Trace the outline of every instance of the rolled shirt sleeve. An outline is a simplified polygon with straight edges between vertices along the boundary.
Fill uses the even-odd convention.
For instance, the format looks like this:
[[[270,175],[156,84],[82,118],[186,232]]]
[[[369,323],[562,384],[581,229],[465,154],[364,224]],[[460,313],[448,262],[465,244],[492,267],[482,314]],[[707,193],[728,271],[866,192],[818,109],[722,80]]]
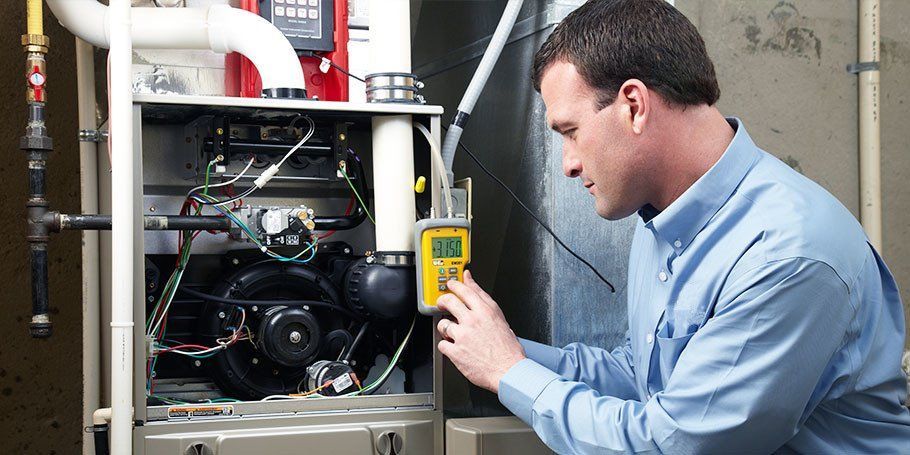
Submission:
[[[556,372],[530,358],[518,363],[500,380],[499,398],[506,407],[530,425],[550,448],[560,453],[603,453],[652,452],[695,453],[723,451],[729,453],[769,453],[779,448],[796,433],[825,391],[821,380],[835,352],[843,343],[847,327],[854,313],[845,283],[827,264],[803,258],[791,258],[764,264],[736,276],[721,294],[713,316],[689,338],[664,389],[645,402],[606,396],[576,376],[572,380],[558,373],[563,362],[557,362]]]

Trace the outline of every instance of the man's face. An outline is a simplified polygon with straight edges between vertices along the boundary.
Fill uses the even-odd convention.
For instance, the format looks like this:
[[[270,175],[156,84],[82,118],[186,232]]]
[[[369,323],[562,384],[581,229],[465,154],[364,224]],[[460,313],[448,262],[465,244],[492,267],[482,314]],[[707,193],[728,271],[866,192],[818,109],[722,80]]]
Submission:
[[[547,111],[547,124],[563,136],[563,165],[565,176],[572,178],[580,178],[583,184],[595,198],[595,209],[599,216],[612,220],[621,219],[633,213],[645,204],[644,177],[642,158],[636,149],[640,142],[633,132],[628,108],[619,97],[613,104],[602,108],[598,107],[597,92],[585,82],[572,63],[556,61],[544,72],[541,81],[541,92]]]

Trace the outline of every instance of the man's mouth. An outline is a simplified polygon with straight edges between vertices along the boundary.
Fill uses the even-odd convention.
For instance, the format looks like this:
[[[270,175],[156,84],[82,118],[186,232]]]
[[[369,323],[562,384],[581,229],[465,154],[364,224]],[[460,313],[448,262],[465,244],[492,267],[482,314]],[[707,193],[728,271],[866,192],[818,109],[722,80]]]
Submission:
[[[596,185],[592,182],[588,182],[584,184],[584,187],[588,189],[589,191],[589,193],[594,194],[593,189],[593,187]]]

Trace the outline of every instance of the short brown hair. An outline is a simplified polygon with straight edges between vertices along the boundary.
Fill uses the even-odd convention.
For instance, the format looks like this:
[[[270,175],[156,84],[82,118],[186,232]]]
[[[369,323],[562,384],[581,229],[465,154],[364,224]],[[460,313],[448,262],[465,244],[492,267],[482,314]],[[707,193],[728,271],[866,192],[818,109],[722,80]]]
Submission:
[[[534,88],[539,92],[542,75],[553,62],[562,61],[572,63],[585,81],[599,92],[598,101],[602,107],[612,104],[620,87],[629,79],[638,79],[672,104],[684,106],[717,103],[720,93],[713,64],[707,54],[704,42],[694,25],[678,10],[664,0],[590,0],[566,17],[556,28],[536,54],[533,69]]]

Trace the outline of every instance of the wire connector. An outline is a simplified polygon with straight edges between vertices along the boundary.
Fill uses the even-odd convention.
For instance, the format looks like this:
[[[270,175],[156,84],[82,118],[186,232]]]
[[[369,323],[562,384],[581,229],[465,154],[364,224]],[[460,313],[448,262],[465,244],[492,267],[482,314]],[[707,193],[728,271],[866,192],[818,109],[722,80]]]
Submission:
[[[279,166],[274,164],[268,168],[253,182],[256,187],[260,189],[264,187],[279,171]]]

